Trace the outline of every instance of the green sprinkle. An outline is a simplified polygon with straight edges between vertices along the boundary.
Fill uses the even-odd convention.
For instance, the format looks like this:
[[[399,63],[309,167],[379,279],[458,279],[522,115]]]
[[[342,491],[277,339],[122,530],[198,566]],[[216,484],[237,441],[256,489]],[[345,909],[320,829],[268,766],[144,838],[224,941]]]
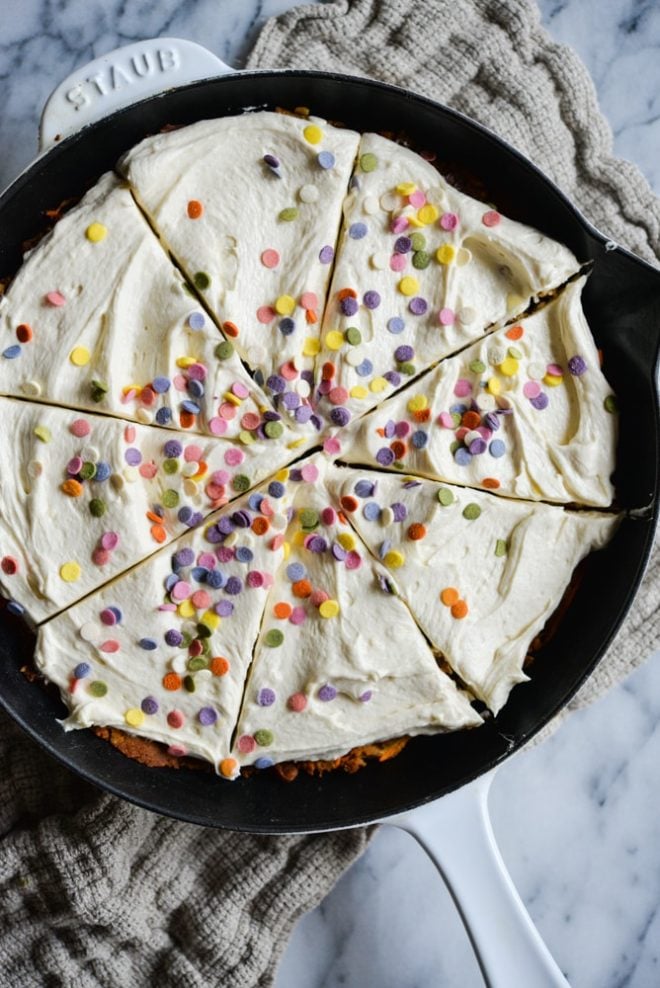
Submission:
[[[91,397],[94,402],[97,403],[101,402],[104,398],[108,391],[108,387],[105,382],[98,380],[92,380],[91,385]]]
[[[378,165],[378,160],[375,154],[368,152],[360,156],[360,166],[363,172],[368,173],[374,171]]]
[[[613,395],[608,395],[604,400],[604,406],[605,410],[609,413],[617,413],[619,409],[618,408],[618,403],[616,397]]]
[[[284,642],[284,635],[282,631],[278,629],[270,629],[264,637],[264,643],[269,647],[278,647]]]
[[[182,632],[182,641],[180,647],[183,649],[188,649],[193,640],[193,636],[190,632],[184,631],[186,632]]]
[[[450,413],[455,427],[459,427],[461,425],[461,421],[462,417],[460,413],[456,412],[452,412],[454,413]]]
[[[474,503],[470,503],[463,509],[462,513],[464,518],[468,520],[475,520],[479,517],[481,513],[481,509],[478,504]]]
[[[521,360],[523,357],[523,353],[517,348],[513,346],[509,347],[507,352],[510,357],[517,360]]]
[[[179,496],[178,492],[172,489],[166,489],[162,496],[162,505],[166,508],[175,508],[179,503]]]
[[[89,461],[85,461],[79,473],[80,477],[84,480],[89,480],[93,479],[96,474],[96,466],[93,462]]]
[[[264,432],[269,438],[276,439],[281,437],[284,431],[284,428],[281,422],[277,421],[267,421],[264,426]]]
[[[186,691],[190,693],[194,693],[196,689],[194,678],[190,675],[186,675],[183,680],[183,686]]]
[[[267,729],[260,729],[255,732],[253,736],[257,744],[262,747],[268,747],[273,743],[274,737],[273,732]]]
[[[355,346],[359,345],[362,341],[362,336],[358,328],[354,327],[348,327],[345,333],[345,337],[348,343]]]
[[[201,656],[196,656],[189,659],[187,665],[188,670],[193,673],[201,670],[207,668],[207,663],[206,659]]]
[[[437,499],[443,507],[451,505],[454,501],[454,496],[452,492],[448,488],[440,487],[437,492]]]
[[[247,445],[251,444],[255,442],[255,437],[250,431],[246,430],[241,430],[238,435],[238,439],[242,444]]]
[[[217,345],[214,352],[216,357],[220,360],[225,360],[230,358],[234,352],[234,347],[232,343],[226,340]]]
[[[410,238],[413,251],[416,252],[423,251],[426,246],[426,237],[421,233],[417,232],[412,234]]]
[[[486,366],[483,361],[479,359],[475,359],[470,362],[469,367],[470,371],[476,374],[480,374],[486,371]]]
[[[212,629],[205,624],[200,622],[196,627],[197,637],[201,639],[209,638],[212,634]]]
[[[317,511],[313,509],[305,508],[299,512],[298,518],[303,529],[310,530],[316,528],[319,523],[319,515]]]
[[[105,513],[107,509],[105,501],[99,498],[93,498],[89,504],[89,510],[94,517],[102,517]]]
[[[195,287],[199,290],[204,290],[208,289],[211,283],[211,277],[205,272],[202,271],[194,273],[193,280]]]
[[[501,557],[506,556],[508,550],[508,546],[506,540],[500,539],[496,540],[495,555],[497,557]]]
[[[431,262],[431,256],[426,251],[418,250],[413,253],[412,262],[413,267],[420,270],[427,268]]]
[[[248,490],[250,486],[250,480],[248,476],[243,474],[236,474],[232,480],[232,488],[238,492],[243,492]]]
[[[416,370],[414,363],[410,362],[404,362],[398,365],[398,370],[403,374],[410,376],[414,374]]]
[[[87,689],[90,694],[96,697],[101,697],[107,695],[108,688],[105,682],[101,681],[93,681],[89,683]]]
[[[177,473],[179,469],[179,465],[177,460],[173,458],[166,458],[163,462],[162,466],[165,473],[170,475]]]
[[[283,209],[282,209],[278,215],[279,220],[287,222],[295,220],[298,216],[298,209],[295,207],[288,207]]]
[[[449,449],[450,449],[450,453],[453,455],[454,453],[462,444],[459,440],[455,440],[451,442]]]

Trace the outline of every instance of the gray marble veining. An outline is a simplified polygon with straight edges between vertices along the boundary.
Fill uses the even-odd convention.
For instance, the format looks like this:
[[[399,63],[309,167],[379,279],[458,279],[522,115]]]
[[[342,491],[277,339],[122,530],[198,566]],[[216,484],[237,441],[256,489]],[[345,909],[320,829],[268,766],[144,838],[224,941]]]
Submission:
[[[594,707],[575,716],[547,743],[513,759],[502,768],[494,783],[491,800],[494,829],[515,882],[544,938],[575,988],[656,988],[660,983],[660,819],[658,795],[660,756],[660,657],[660,653]],[[317,910],[300,920],[279,970],[277,988],[475,988],[484,983],[450,897],[423,852],[405,834],[383,827],[368,850]],[[295,5],[288,0],[126,0],[24,0],[20,6],[6,5],[0,49],[3,102],[0,111],[0,184],[7,184],[36,154],[39,112],[51,89],[73,69],[119,45],[150,36],[179,36],[204,44],[230,64],[240,67],[264,19]],[[571,44],[590,68],[603,110],[613,126],[615,153],[636,162],[660,194],[660,6],[656,0],[540,0],[543,22],[555,40]]]

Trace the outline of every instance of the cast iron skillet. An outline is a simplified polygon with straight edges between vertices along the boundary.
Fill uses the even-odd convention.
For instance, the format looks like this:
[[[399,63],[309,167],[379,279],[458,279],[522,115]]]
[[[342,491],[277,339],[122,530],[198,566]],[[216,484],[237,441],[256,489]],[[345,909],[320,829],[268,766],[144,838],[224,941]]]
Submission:
[[[604,368],[621,404],[621,435],[615,479],[620,503],[628,514],[611,544],[590,560],[576,596],[552,641],[537,655],[530,683],[517,687],[498,718],[475,731],[414,739],[399,757],[386,764],[372,764],[352,777],[336,772],[317,780],[302,774],[289,786],[269,772],[230,784],[220,783],[211,773],[189,770],[151,769],[127,758],[88,731],[63,732],[57,721],[65,708],[47,692],[26,681],[19,668],[30,660],[33,642],[21,621],[5,614],[0,623],[0,659],[3,675],[0,701],[17,722],[55,757],[88,780],[145,808],[201,825],[264,833],[323,831],[366,824],[435,799],[485,773],[530,739],[565,705],[598,662],[630,606],[651,547],[658,506],[658,422],[654,372],[660,338],[660,273],[615,245],[590,226],[565,197],[532,163],[478,124],[431,101],[376,82],[325,73],[290,71],[226,76],[187,85],[119,110],[60,143],[35,162],[0,197],[0,275],[14,273],[21,261],[21,244],[44,228],[44,211],[85,190],[127,150],[167,124],[187,124],[206,118],[238,113],[247,107],[265,108],[307,106],[316,114],[360,130],[404,131],[415,145],[432,149],[483,181],[488,200],[568,245],[581,260],[595,262],[584,296],[587,317],[604,355]]]

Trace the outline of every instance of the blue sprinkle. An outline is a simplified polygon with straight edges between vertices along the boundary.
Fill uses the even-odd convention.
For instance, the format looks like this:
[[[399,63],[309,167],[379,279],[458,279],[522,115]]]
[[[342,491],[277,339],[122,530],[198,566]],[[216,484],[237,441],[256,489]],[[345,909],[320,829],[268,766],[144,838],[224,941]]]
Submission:
[[[206,580],[207,584],[214,589],[220,589],[226,584],[227,578],[219,569],[214,569],[209,571]]]
[[[288,565],[286,570],[287,578],[292,582],[296,582],[305,578],[306,574],[306,567],[301,563],[295,563],[295,562]]]
[[[76,679],[82,679],[89,675],[91,671],[91,667],[87,662],[82,662],[77,664],[73,671],[73,674]]]
[[[379,557],[383,560],[391,548],[392,544],[391,540],[384,540],[381,544],[379,548]]]
[[[390,333],[397,335],[404,331],[405,327],[405,321],[400,317],[393,317],[388,320],[387,324],[387,328]]]
[[[355,484],[354,490],[356,495],[361,498],[371,497],[375,492],[376,484],[373,482],[368,480],[362,479]]]
[[[368,376],[372,373],[373,369],[373,364],[369,359],[365,359],[355,368],[356,372],[359,376],[364,377]]]
[[[270,496],[277,499],[283,497],[286,489],[284,484],[280,482],[276,481],[272,481],[268,487],[268,492]]]
[[[281,333],[286,336],[293,334],[295,330],[295,324],[294,320],[289,317],[285,317],[279,321],[278,327]]]
[[[265,769],[271,767],[274,763],[272,759],[267,757],[262,756],[256,759],[254,763],[255,767],[259,769]]]
[[[209,570],[206,568],[201,566],[197,566],[192,568],[191,572],[191,576],[194,581],[198,583],[203,583],[208,581]]]
[[[200,414],[200,406],[194,402],[190,400],[183,400],[181,403],[181,408],[185,411],[194,414]]]
[[[177,572],[179,567],[177,567],[175,571],[167,576],[165,580],[165,589],[169,592],[178,581],[178,577]],[[174,569],[174,563],[173,566]]]
[[[248,505],[251,510],[255,512],[259,512],[263,499],[263,495],[256,493],[252,493],[248,499]]]
[[[460,403],[452,405],[449,409],[450,413],[462,415],[468,410],[466,405]]]
[[[160,425],[167,425],[171,421],[172,417],[172,413],[170,409],[166,407],[163,407],[157,410],[155,418],[156,422]]]
[[[121,623],[123,619],[123,614],[121,610],[116,606],[112,605],[108,608],[115,616],[117,623]]]
[[[418,449],[422,449],[427,445],[428,441],[428,434],[423,430],[418,430],[412,434],[411,441],[413,446]]]
[[[93,479],[94,482],[104,482],[108,480],[111,474],[111,467],[106,461],[98,461],[96,465],[96,473]]]
[[[348,233],[351,238],[356,240],[364,238],[367,235],[368,229],[366,224],[361,222],[351,224]]]
[[[162,376],[156,376],[152,382],[152,388],[156,393],[161,394],[165,393],[169,390],[171,383],[169,378]]]
[[[155,650],[157,647],[157,643],[155,639],[151,638],[142,638],[139,642],[140,647],[145,650]]]
[[[196,311],[188,315],[187,323],[190,329],[195,330],[201,330],[205,325],[205,318],[202,312]]]
[[[6,610],[11,614],[19,616],[25,614],[25,608],[18,602],[14,600],[8,600],[6,606]]]
[[[333,153],[329,151],[321,151],[317,156],[317,161],[320,167],[326,170],[335,166],[335,157]]]
[[[381,509],[377,502],[371,501],[365,504],[363,508],[363,516],[369,521],[375,521],[380,517]]]
[[[179,509],[177,514],[178,520],[184,524],[188,523],[192,517],[194,511],[188,506],[184,506]]]
[[[235,551],[235,558],[240,562],[244,563],[248,563],[252,561],[254,557],[252,550],[245,546],[238,546]]]
[[[466,447],[460,446],[454,451],[454,459],[457,464],[461,466],[468,466],[472,459],[472,455]]]
[[[205,390],[203,384],[199,381],[193,379],[188,382],[187,386],[187,390],[190,396],[194,398],[198,399],[204,396]]]
[[[505,444],[502,440],[496,439],[490,442],[489,449],[489,454],[495,458],[499,458],[503,456],[506,452],[506,448]]]
[[[18,357],[21,353],[21,345],[15,344],[5,349],[2,354],[4,358],[9,359],[14,359]]]

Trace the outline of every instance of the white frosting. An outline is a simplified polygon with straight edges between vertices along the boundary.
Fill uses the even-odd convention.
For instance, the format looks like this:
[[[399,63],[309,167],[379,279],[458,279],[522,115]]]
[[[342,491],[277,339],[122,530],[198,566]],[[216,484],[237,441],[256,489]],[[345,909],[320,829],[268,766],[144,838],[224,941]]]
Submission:
[[[0,394],[34,398],[59,405],[110,413],[128,419],[180,427],[181,401],[193,400],[201,407],[191,431],[234,437],[242,430],[241,417],[248,411],[258,415],[269,403],[245,371],[235,353],[220,359],[214,353],[223,339],[164,252],[127,190],[115,175],[105,174],[77,206],[70,210],[27,257],[0,304]],[[188,392],[190,376],[202,377],[203,396],[198,398]],[[143,388],[159,377],[172,382],[162,394]],[[106,234],[98,241],[89,240],[85,231],[99,223]],[[25,323],[33,330],[32,341],[20,343],[16,334]],[[107,389],[98,402],[93,400],[94,381],[100,381]],[[187,324],[192,314],[205,325],[196,331]],[[170,422],[164,422],[156,413],[164,408],[173,412]],[[235,389],[243,396],[238,409],[232,410]],[[21,352],[12,359],[16,346]]]
[[[500,216],[488,206],[461,193],[449,185],[432,165],[410,150],[372,133],[361,137],[356,175],[344,206],[344,221],[321,336],[324,347],[316,363],[319,371],[327,361],[336,366],[330,397],[321,397],[318,408],[327,416],[339,404],[355,415],[362,414],[408,379],[396,352],[400,346],[413,347],[414,355],[407,363],[415,374],[479,337],[491,325],[516,316],[527,308],[531,298],[558,286],[577,271],[580,264],[568,249],[532,228]],[[397,252],[396,243],[421,234],[426,242],[422,251]],[[338,297],[345,288],[356,292],[357,312],[349,315],[341,310],[354,302]],[[403,182],[426,200],[423,206],[410,205]],[[351,326],[359,332],[358,344],[341,338]],[[410,310],[421,300],[427,305],[424,313],[416,315]],[[430,260],[424,269],[417,268],[424,252]],[[396,234],[391,228],[396,222],[407,226]],[[439,248],[444,249],[444,264],[436,256]],[[402,279],[414,279],[409,288]],[[394,375],[393,383],[383,375]]]
[[[284,500],[268,497],[253,509],[256,492],[213,514],[203,528],[187,534],[123,576],[40,627],[35,658],[37,668],[58,687],[71,713],[64,723],[65,730],[98,725],[116,726],[131,733],[177,746],[173,753],[186,753],[212,762],[224,777],[237,775],[235,762],[220,764],[229,756],[232,731],[238,715],[244,681],[272,575],[283,554],[281,533],[287,523]],[[250,528],[236,526],[223,543],[208,539],[218,523],[227,524],[239,511],[247,513],[249,519],[268,517],[270,529],[260,537]],[[184,602],[169,610],[159,609],[176,601],[177,587],[169,594],[164,581],[173,575],[173,562],[185,549],[192,550],[193,565],[181,565],[177,572]],[[194,571],[194,565],[223,574],[226,581],[238,578],[242,589],[238,594],[231,583],[216,589]],[[113,606],[121,611],[121,622],[108,627],[102,613]],[[189,634],[191,645],[167,643],[166,632]],[[144,699],[156,700],[157,711],[140,716]],[[177,710],[182,716],[182,725],[175,728],[167,717]],[[74,680],[74,669],[83,662],[89,665],[89,671],[77,669],[79,678]],[[233,613],[219,617],[216,610],[233,606]],[[207,625],[209,636],[199,637],[199,624]],[[96,695],[99,681],[108,688],[103,696]],[[228,671],[222,663],[213,665],[211,659],[228,659]],[[241,563],[240,559],[247,549],[252,558]],[[208,643],[202,655],[196,643]]]
[[[315,459],[320,475],[316,483],[300,483],[294,497],[295,516],[286,532],[291,551],[281,565],[268,599],[238,727],[234,755],[243,764],[263,764],[285,760],[336,758],[358,745],[408,734],[426,734],[478,725],[482,722],[465,697],[436,664],[435,658],[403,602],[386,590],[386,569],[374,562],[346,523],[322,514],[336,504],[323,484],[324,462]],[[283,604],[293,609],[291,617],[277,617],[273,608]],[[356,545],[348,559],[335,559],[333,547],[345,555],[352,542]],[[301,578],[309,582],[312,595],[300,597]],[[322,616],[326,604],[339,605],[336,616]],[[304,710],[291,710],[290,697],[294,703],[304,697]],[[305,511],[316,515],[319,523],[311,529]],[[271,641],[274,633],[282,636],[281,643]],[[344,550],[340,539],[349,539]]]
[[[311,371],[318,348],[319,330],[344,199],[359,140],[357,133],[336,128],[317,118],[304,119],[278,113],[260,112],[205,121],[145,140],[125,156],[119,165],[168,248],[192,281],[199,271],[211,279],[202,296],[221,324],[228,321],[238,328],[235,344],[243,360],[266,381],[286,364],[299,372]],[[291,376],[285,379],[286,391],[307,398],[310,382]],[[189,218],[188,203],[199,202],[204,212],[197,219]],[[282,319],[292,319],[295,327],[288,336],[281,331]],[[279,168],[273,169],[263,160],[266,154],[279,160]],[[281,219],[282,210],[298,210],[294,220]],[[277,305],[277,299],[293,299],[293,309]],[[320,259],[322,248],[330,248],[328,256]]]
[[[437,368],[382,405],[354,427],[354,438],[342,441],[342,458],[351,463],[391,466],[429,477],[469,486],[489,486],[499,494],[525,499],[604,506],[611,505],[614,493],[610,477],[615,465],[617,416],[611,412],[611,390],[599,366],[598,354],[581,306],[580,297],[584,278],[568,285],[559,297],[517,326],[500,330],[441,363]],[[480,435],[472,426],[460,445],[484,438],[486,451],[472,456],[451,449],[462,433],[461,407],[470,410],[472,401],[478,406],[477,428],[486,430]],[[535,408],[533,400],[547,401],[546,408]],[[494,416],[492,430],[485,418],[490,413]],[[546,398],[529,399],[537,391]],[[452,421],[451,408],[458,409]]]
[[[202,517],[238,494],[237,487],[253,486],[292,455],[289,450],[264,439],[249,446],[72,411],[0,397],[0,414],[6,434],[12,438],[0,450],[0,590],[25,608],[33,622],[43,621],[154,552],[164,540],[169,541],[187,530],[188,513],[200,524]],[[102,554],[98,552],[107,533],[114,533],[115,548]],[[70,581],[62,577],[62,567],[72,563],[79,568]],[[80,437],[71,432],[84,423],[89,433]],[[84,474],[98,470],[99,478],[84,479]]]
[[[528,678],[522,670],[529,646],[559,604],[576,564],[591,551],[600,548],[612,537],[620,517],[592,512],[571,512],[554,506],[511,501],[475,491],[369,471],[332,468],[328,485],[337,497],[354,497],[358,508],[346,514],[373,554],[390,569],[391,576],[422,630],[470,689],[497,714],[506,701],[512,687]],[[468,607],[465,617],[453,616],[450,596],[444,604],[440,593],[453,588]],[[411,524],[424,525],[424,537],[411,539]],[[438,499],[439,491],[448,502],[445,506]],[[367,486],[376,484],[371,494]]]

